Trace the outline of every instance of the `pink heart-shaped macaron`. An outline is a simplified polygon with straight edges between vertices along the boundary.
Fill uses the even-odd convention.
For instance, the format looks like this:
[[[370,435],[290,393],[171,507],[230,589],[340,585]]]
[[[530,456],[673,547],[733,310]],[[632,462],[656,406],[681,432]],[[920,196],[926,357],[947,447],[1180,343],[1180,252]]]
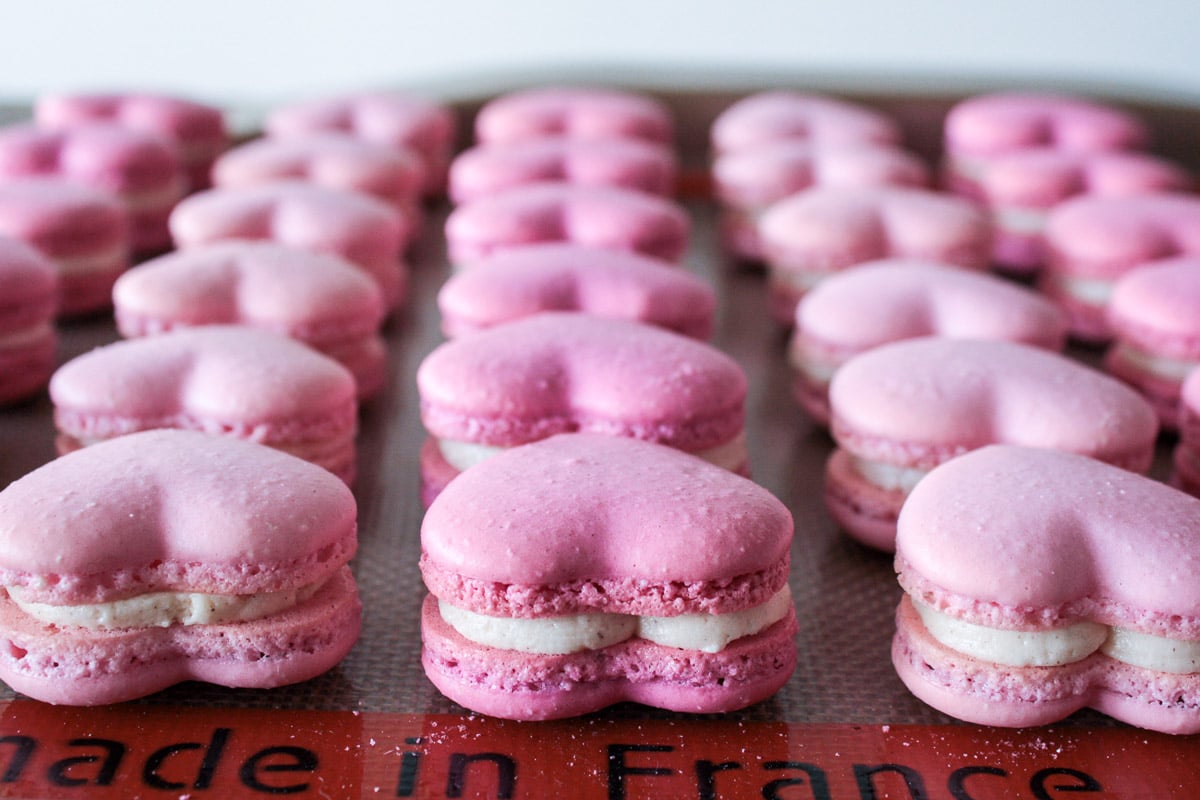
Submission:
[[[792,525],[791,515],[777,499],[753,482],[674,450],[645,442],[590,434],[565,434],[512,450],[464,473],[430,507],[422,524],[422,575],[431,592],[423,613],[423,662],[427,674],[446,695],[470,708],[506,718],[537,719],[578,715],[625,699],[677,710],[714,711],[738,708],[766,697],[785,682],[794,665],[794,614],[786,592]],[[517,637],[493,642],[487,628],[534,631],[557,624],[598,630],[585,641],[566,645]],[[679,625],[706,625],[726,632],[717,641],[682,635]],[[605,634],[612,624],[621,632]]]
[[[562,183],[538,183],[513,188],[460,205],[447,218],[445,232],[450,260],[457,266],[468,266],[502,250],[521,246],[551,242],[566,242],[638,252],[672,262],[680,260],[687,246],[690,227],[688,216],[681,207],[669,200],[634,190],[605,186],[581,186]]]
[[[360,610],[354,580],[346,564],[356,549],[356,505],[344,483],[306,462],[259,445],[187,431],[165,430],[134,434],[64,456],[15,481],[0,494],[0,624],[0,676],[15,689],[48,702],[90,706],[140,697],[183,680],[198,679],[224,685],[269,687],[308,679],[336,665],[357,638]]]
[[[983,724],[1022,726],[1054,722],[1085,706],[1095,708],[1134,725],[1180,734],[1200,730],[1200,500],[1144,477],[1074,454],[1009,446],[993,446],[959,457],[935,469],[915,488],[899,517],[896,566],[907,595],[898,612],[893,659],[902,679],[917,696],[953,716]]]
[[[291,246],[339,255],[366,270],[379,285],[389,309],[396,307],[403,299],[407,285],[407,269],[401,262],[402,251],[415,231],[414,220],[396,208],[376,198],[354,192],[326,188],[299,180],[240,187],[213,189],[190,196],[177,206],[170,219],[171,234],[179,250],[228,239],[270,240]]]

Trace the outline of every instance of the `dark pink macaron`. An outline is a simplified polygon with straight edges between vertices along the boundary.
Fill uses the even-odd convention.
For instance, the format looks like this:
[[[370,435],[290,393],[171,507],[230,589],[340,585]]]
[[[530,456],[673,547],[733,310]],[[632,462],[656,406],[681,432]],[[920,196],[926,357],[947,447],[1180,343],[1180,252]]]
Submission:
[[[935,262],[906,259],[885,259],[865,263],[831,277],[806,294],[798,304],[788,357],[795,372],[794,395],[810,417],[822,425],[829,422],[828,387],[841,365],[859,354],[891,342],[928,336],[1012,341],[1062,351],[1066,337],[1066,318],[1056,305],[1034,291],[990,274],[966,270]]]
[[[0,177],[7,179],[41,176],[62,178],[115,194],[129,212],[133,250],[137,253],[150,253],[167,249],[171,243],[166,219],[187,188],[187,181],[180,158],[172,142],[160,136],[110,123],[92,123],[59,130],[41,128],[30,125],[15,125],[0,129]]]
[[[919,486],[929,470],[964,453],[995,442],[1061,450],[1086,455],[1132,471],[1145,472],[1151,466],[1159,425],[1154,411],[1139,393],[1112,377],[1055,352],[1015,342],[928,337],[887,344],[854,357],[840,368],[830,386],[831,432],[838,446],[827,462],[824,493],[828,511],[847,533],[874,548],[893,549],[897,515],[914,485]]]
[[[870,143],[899,146],[903,139],[903,133],[897,121],[887,114],[862,104],[822,94],[784,90],[772,90],[755,93],[740,99],[726,108],[715,118],[710,131],[712,150],[716,155],[755,148],[782,140],[796,140],[819,144]]]
[[[173,252],[135,266],[119,278],[113,288],[114,312],[119,333],[127,337],[153,335],[180,328],[226,324],[245,325],[289,336],[340,362],[354,375],[360,400],[372,397],[382,389],[386,380],[386,349],[380,330],[386,316],[382,295],[376,283],[359,268],[337,256],[264,241],[229,240]]]
[[[450,107],[406,92],[394,91],[377,91],[342,95],[298,102],[272,109],[264,121],[264,130],[270,137],[287,138],[323,132],[338,132],[401,150],[417,152],[424,165],[423,187],[426,196],[436,195],[444,190],[446,174],[457,135],[458,121]]]
[[[1182,383],[1200,363],[1200,255],[1156,261],[1131,270],[1117,280],[1107,309],[1107,323],[1115,339],[1106,354],[1104,363],[1108,371],[1138,389],[1158,411],[1161,424],[1166,430],[1175,430],[1179,424],[1179,401]]]
[[[52,376],[49,389],[59,435],[57,444],[60,454],[139,431],[161,428],[178,428],[243,439],[279,449],[329,470],[351,484],[356,474],[357,405],[353,375],[336,361],[284,336],[239,325],[213,325],[178,330],[155,336],[123,340],[88,351],[64,364]]]
[[[1085,153],[1144,148],[1149,142],[1149,128],[1137,115],[1112,104],[1083,96],[1059,93],[1014,91],[984,94],[966,98],[952,107],[946,117],[943,132],[945,180],[951,191],[970,197],[977,197],[979,173],[987,160],[1012,151],[1034,147],[1047,147],[1062,151]]]
[[[375,143],[346,134],[327,132],[276,138],[259,138],[240,145],[222,154],[213,167],[213,184],[218,187],[233,188],[294,180],[306,181],[333,189],[360,192],[383,200],[412,215],[423,191],[424,166],[415,152]]]
[[[308,680],[335,667],[358,639],[362,608],[349,562],[357,547],[356,503],[352,492],[336,477],[297,458],[251,443],[189,431],[159,430],[133,434],[55,459],[0,491],[0,627],[6,645],[0,653],[0,678],[15,690],[46,703],[86,706],[102,705],[140,698],[182,681],[198,680],[230,687],[270,688]]]
[[[1063,307],[1070,317],[1072,335],[1085,341],[1103,343],[1111,337],[1105,313],[1115,282],[1126,272],[1147,262],[1179,256],[1200,255],[1200,196],[1157,192],[1145,195],[1114,197],[1077,197],[1054,208],[1048,219],[1045,231],[1048,258],[1039,280],[1039,288]]]
[[[338,255],[360,267],[377,281],[389,310],[397,307],[407,294],[408,270],[401,256],[415,229],[415,221],[387,203],[361,193],[332,189],[301,181],[287,181],[245,187],[213,189],[195,194],[182,201],[170,218],[171,233],[179,250],[229,239],[262,240]]]
[[[769,296],[771,313],[781,324],[792,325],[797,301],[820,281],[854,265],[881,258],[902,257],[935,261],[970,269],[984,270],[990,265],[991,225],[982,210],[970,201],[926,189],[901,187],[871,187],[863,188],[813,188],[773,204],[760,219],[759,231],[770,276]]]
[[[445,232],[450,260],[456,266],[468,266],[503,250],[533,244],[563,242],[637,252],[672,262],[680,260],[687,247],[691,221],[682,207],[672,201],[638,191],[607,186],[580,186],[563,183],[537,183],[513,188],[460,205],[446,219]]]
[[[63,316],[72,316],[99,311],[110,307],[112,284],[129,265],[131,256],[129,215],[123,203],[112,194],[77,183],[55,178],[26,178],[0,181],[0,234],[22,240],[47,256],[57,269],[61,293],[57,311]]]
[[[215,159],[228,147],[232,138],[222,109],[190,99],[163,94],[110,92],[106,93],[57,93],[38,96],[34,106],[34,118],[38,126],[49,128],[67,128],[94,122],[110,122],[163,137],[173,141],[188,176],[190,190],[204,189],[211,185],[210,172]]]
[[[538,182],[562,182],[581,185],[612,186],[642,191],[659,196],[669,196],[674,193],[678,170],[677,160],[671,149],[660,143],[634,139],[585,139],[557,136],[506,143],[481,145],[460,153],[452,163],[449,176],[449,194],[452,201],[462,203],[514,187]]]
[[[1192,177],[1179,165],[1147,153],[1131,151],[1078,152],[1043,147],[1018,150],[988,159],[979,172],[978,187],[980,201],[989,209],[994,225],[993,259],[997,267],[1020,274],[1035,272],[1045,261],[1044,230],[1048,213],[1057,205],[1077,195],[1118,196],[1188,190]]]
[[[657,325],[695,338],[708,339],[713,332],[716,307],[716,293],[704,280],[681,268],[638,253],[565,243],[555,243],[508,249],[478,263],[475,268],[459,271],[447,281],[437,295],[443,333],[450,338],[489,328],[544,311],[577,311]]]
[[[17,239],[0,236],[0,403],[5,404],[28,398],[44,388],[56,364],[57,333],[54,324],[59,295],[59,278],[57,269],[50,259],[29,245]]]
[[[464,470],[502,450],[564,432],[589,431],[648,440],[693,453],[730,470],[745,473],[749,468],[744,437],[746,376],[737,362],[711,345],[654,326],[573,312],[546,312],[452,340],[434,349],[423,361],[416,372],[422,421],[431,435],[422,452],[423,495],[427,502]]]
[[[868,142],[820,143],[805,139],[785,139],[718,155],[712,165],[713,191],[722,209],[718,223],[723,246],[737,257],[759,261],[764,251],[758,233],[758,219],[771,205],[789,196],[813,187],[833,187],[852,188],[894,185],[926,188],[931,182],[930,169],[918,156],[897,146]]]
[[[508,92],[485,103],[476,115],[474,126],[476,140],[480,145],[558,136],[577,138],[629,138],[669,144],[673,141],[673,121],[669,110],[663,103],[645,94],[631,91],[594,87],[546,86]]]

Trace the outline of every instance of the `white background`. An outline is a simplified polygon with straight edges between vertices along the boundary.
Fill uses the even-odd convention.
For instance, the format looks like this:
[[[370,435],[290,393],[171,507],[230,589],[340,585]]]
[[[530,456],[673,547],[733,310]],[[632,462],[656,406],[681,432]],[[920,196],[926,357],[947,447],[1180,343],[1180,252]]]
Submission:
[[[968,86],[977,83],[1097,85],[1128,94],[1200,103],[1200,0],[987,0],[774,0],[756,3],[745,0],[427,0],[423,2],[263,0],[0,0],[0,100],[25,103],[41,91],[133,88],[169,91],[234,106],[254,107],[302,97],[370,87],[417,88],[452,97],[467,87],[500,88],[515,75],[527,82],[550,82],[579,73],[658,85],[686,82],[735,85],[758,76],[820,76],[824,83],[872,84],[882,88]]]

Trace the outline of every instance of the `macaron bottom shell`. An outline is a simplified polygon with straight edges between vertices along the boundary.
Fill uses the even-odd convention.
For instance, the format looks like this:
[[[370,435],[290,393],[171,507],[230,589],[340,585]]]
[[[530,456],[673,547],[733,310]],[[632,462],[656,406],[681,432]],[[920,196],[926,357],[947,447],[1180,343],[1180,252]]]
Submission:
[[[795,635],[799,627],[794,612],[758,634],[741,639],[715,654],[665,647],[637,637],[600,650],[564,655],[541,655],[502,650],[469,642],[442,619],[435,596],[427,596],[422,611],[422,665],[430,681],[447,697],[472,711],[506,719],[525,720],[559,719],[586,714],[626,700],[667,710],[691,713],[719,713],[740,709],[771,697],[787,682],[796,665]]]
[[[896,615],[897,630],[892,643],[892,662],[902,682],[920,700],[952,717],[972,723],[1004,727],[1027,727],[1051,724],[1087,707],[1132,725],[1169,734],[1200,733],[1200,674],[1170,674],[1134,667],[1096,652],[1081,661],[1057,667],[1014,667],[985,662],[943,646],[928,633],[907,595],[902,599]]]
[[[897,518],[906,496],[902,490],[883,488],[867,481],[855,468],[848,452],[840,448],[833,451],[826,463],[823,495],[826,508],[837,525],[853,538],[870,547],[887,552],[895,552]]]
[[[139,698],[191,679],[229,687],[272,688],[311,679],[331,669],[346,656],[359,637],[362,607],[350,567],[342,567],[310,599],[277,615],[240,623],[103,630],[41,624],[24,614],[6,595],[0,597],[0,678],[13,689],[35,699],[54,704],[89,706],[121,702]]]

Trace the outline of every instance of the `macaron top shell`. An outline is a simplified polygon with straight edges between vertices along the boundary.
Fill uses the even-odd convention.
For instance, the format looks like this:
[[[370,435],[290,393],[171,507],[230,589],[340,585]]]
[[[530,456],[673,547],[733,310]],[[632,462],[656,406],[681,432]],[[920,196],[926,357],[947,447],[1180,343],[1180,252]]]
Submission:
[[[644,191],[667,197],[673,192],[678,168],[674,154],[667,146],[646,140],[614,138],[584,139],[557,136],[478,146],[460,153],[451,164],[449,176],[449,193],[452,201],[460,203],[514,186],[535,182],[558,181],[587,185],[611,185]]]
[[[31,601],[57,603],[100,602],[155,591],[192,591],[226,594],[251,594],[303,586],[331,573],[352,556],[356,545],[356,504],[345,483],[325,470],[294,457],[251,443],[186,431],[160,430],[124,436],[56,459],[9,485],[0,495],[0,584],[22,586]]]
[[[990,264],[990,221],[976,205],[966,200],[926,189],[898,187],[839,188],[823,187],[806,190],[772,205],[762,217],[758,228],[772,266],[832,270],[869,260],[897,256],[931,259],[966,267],[983,268]]]
[[[729,441],[743,428],[746,374],[734,360],[710,345],[650,325],[568,312],[546,312],[445,343],[429,354],[417,370],[423,422],[434,436],[501,445],[517,444],[572,430],[587,430],[661,440],[692,451]]]
[[[797,309],[796,335],[825,348],[855,352],[897,340],[933,336],[1017,341],[1061,351],[1066,339],[1066,318],[1056,305],[1039,294],[1002,279],[933,262],[905,259],[887,259],[862,264],[829,278],[804,296]]]
[[[841,446],[867,458],[930,468],[949,457],[992,443],[1008,443],[1078,452],[1139,472],[1149,468],[1159,424],[1153,410],[1137,392],[1114,378],[1053,352],[1018,343],[929,337],[884,345],[849,359],[835,375],[830,387],[833,434]]]
[[[705,281],[681,268],[638,253],[559,243],[514,248],[498,254],[452,276],[439,291],[437,301],[442,314],[443,326],[455,335],[550,310],[580,310],[600,316],[630,319],[655,324],[704,339],[711,335],[717,295]]]
[[[632,190],[605,186],[582,186],[560,183],[536,183],[513,188],[460,205],[446,218],[445,229],[451,259],[457,263],[481,259],[506,248],[557,241],[637,251],[669,261],[676,261],[685,251],[690,230],[689,218],[681,208],[669,200]]]
[[[1082,97],[1047,93],[1019,92],[1004,92],[971,97],[957,104],[949,111],[943,126],[947,151],[956,154],[988,156],[1028,146],[1049,146],[1062,150],[1093,152],[1103,150],[1143,148],[1149,141],[1148,128],[1136,116],[1120,109]]]
[[[1051,267],[1078,275],[1116,276],[1143,262],[1176,256],[1200,254],[1200,197],[1168,193],[1116,197],[1081,196],[1066,201],[1050,211],[1045,230]]]
[[[124,335],[139,335],[183,326],[239,323],[314,340],[347,336],[354,332],[371,333],[379,328],[385,313],[380,289],[368,275],[342,258],[265,241],[236,241],[213,242],[146,261],[123,274],[112,288],[118,326]]]
[[[627,91],[588,87],[540,87],[510,92],[488,101],[477,113],[474,125],[477,143],[489,144],[555,136],[581,138],[632,138],[667,144],[673,140],[673,123],[666,107],[649,96]]]
[[[50,392],[60,424],[66,416],[98,434],[114,435],[147,427],[186,427],[223,433],[237,431],[245,438],[273,441],[306,427],[341,426],[356,413],[355,384],[352,375],[339,363],[292,339],[244,326],[222,325],[182,329],[161,335],[124,340],[89,351],[64,364],[51,378]]]
[[[886,114],[864,105],[818,94],[789,91],[764,91],[740,99],[721,112],[713,122],[710,133],[713,149],[718,154],[753,148],[780,140],[801,140],[824,144],[862,142],[896,145],[902,141],[903,135],[898,123]]]
[[[53,130],[27,125],[15,125],[0,129],[0,175],[15,177],[40,175],[65,177],[98,188],[123,194],[160,188],[166,183],[182,183],[183,169],[177,152],[169,141],[158,136],[109,123],[94,123],[60,130]]]
[[[757,147],[733,151],[717,157],[712,166],[715,194],[720,201],[736,206],[761,206],[815,186],[854,187],[889,185],[922,187],[930,185],[929,167],[914,154],[894,146],[869,142],[817,143],[806,139],[769,141]]]
[[[540,598],[557,613],[579,613],[587,609],[627,613],[677,613],[743,608],[765,600],[785,583],[793,525],[790,513],[776,498],[753,482],[676,450],[634,440],[587,434],[564,434],[505,452],[464,472],[430,505],[422,525],[422,568],[432,591],[445,599],[473,606],[488,599],[496,613],[529,616],[548,613],[535,602]],[[761,577],[761,585],[743,586],[736,578]]]
[[[896,562],[902,584],[925,603],[974,621],[1032,629],[1079,618],[1191,640],[1200,634],[1200,500],[1153,480],[1086,457],[1054,451],[995,445],[958,457],[930,472],[913,490],[899,515]]]
[[[1185,191],[1191,186],[1191,177],[1181,166],[1148,153],[1124,151],[1080,152],[1038,147],[1009,152],[989,160],[980,170],[979,181],[983,197],[989,204],[1044,207],[1077,195],[1122,196],[1158,191]]]
[[[1109,324],[1117,337],[1139,345],[1143,348],[1163,355],[1200,360],[1200,254],[1194,256],[1165,259],[1149,263],[1124,274],[1115,285],[1107,309]]]
[[[262,138],[248,142],[222,154],[212,166],[213,184],[219,187],[248,186],[284,180],[303,180],[331,188],[364,192],[394,204],[413,202],[420,197],[424,169],[417,155],[410,151],[389,147],[344,134],[318,132],[286,138]]]

